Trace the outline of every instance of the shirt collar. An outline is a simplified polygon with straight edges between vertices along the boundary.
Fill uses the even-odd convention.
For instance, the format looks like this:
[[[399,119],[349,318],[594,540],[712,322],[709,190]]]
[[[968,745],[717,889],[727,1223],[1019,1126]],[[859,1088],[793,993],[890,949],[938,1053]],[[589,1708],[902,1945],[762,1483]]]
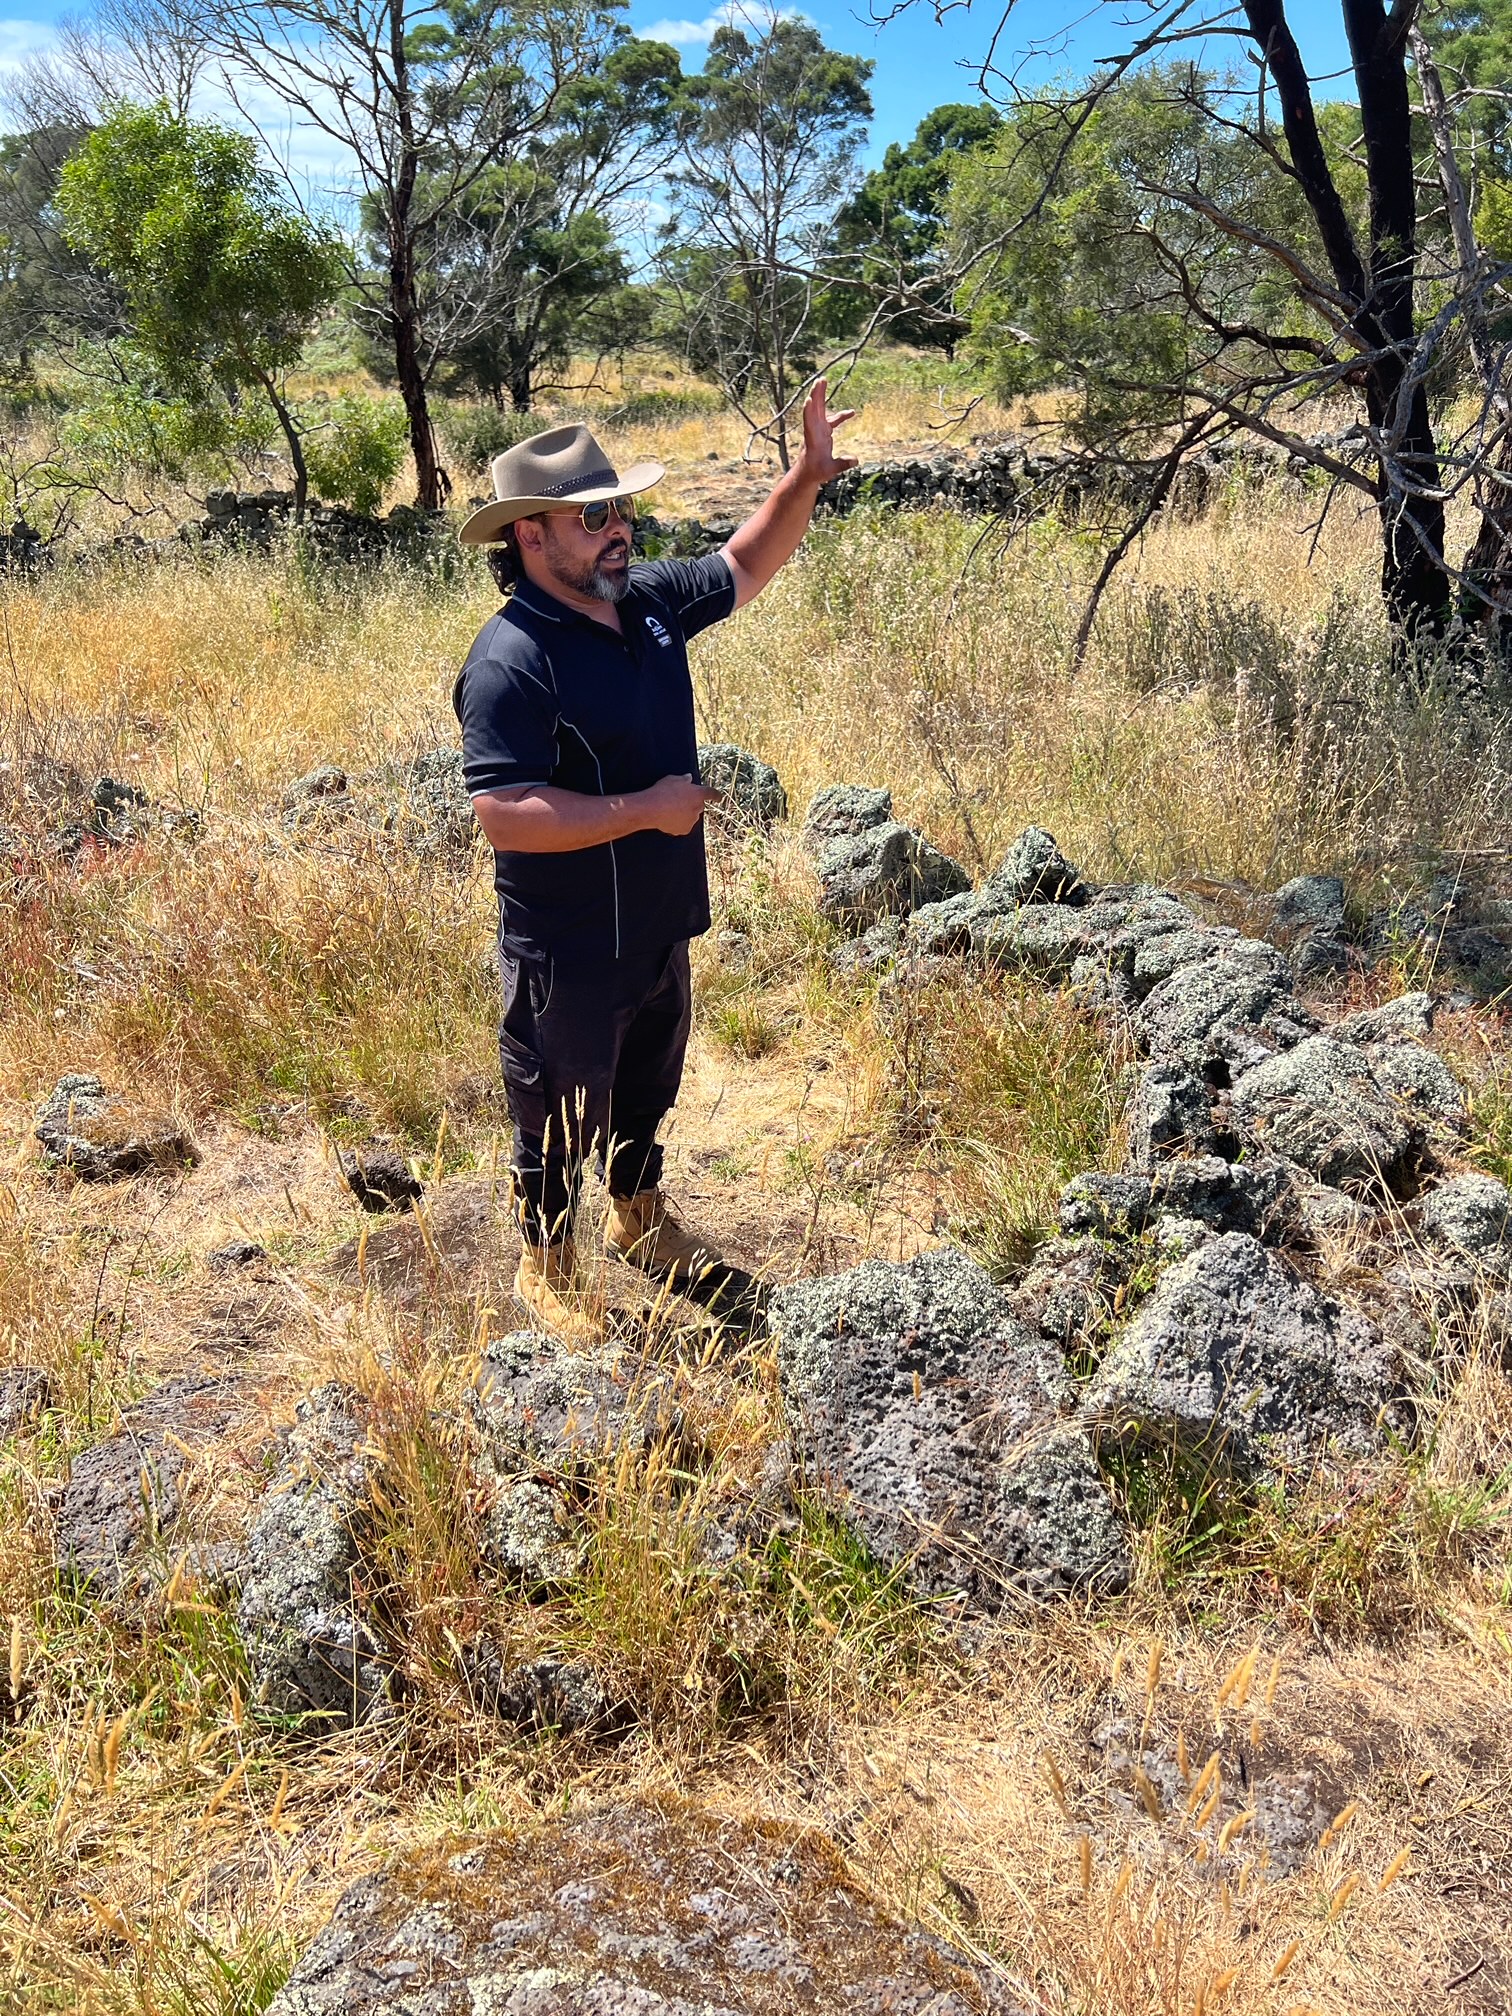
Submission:
[[[577,622],[587,624],[594,629],[608,629],[610,635],[617,634],[608,626],[599,624],[591,617],[558,599],[523,573],[512,591],[511,600],[536,615],[556,623]]]

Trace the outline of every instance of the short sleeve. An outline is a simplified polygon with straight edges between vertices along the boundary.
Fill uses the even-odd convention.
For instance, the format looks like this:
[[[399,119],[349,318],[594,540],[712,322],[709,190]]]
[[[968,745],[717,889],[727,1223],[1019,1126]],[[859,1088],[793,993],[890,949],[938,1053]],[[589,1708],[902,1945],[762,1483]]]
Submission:
[[[733,613],[736,601],[736,588],[733,574],[722,552],[691,560],[658,560],[635,567],[636,585],[650,592],[675,616],[685,640]]]
[[[558,761],[555,696],[544,674],[529,663],[530,647],[528,643],[506,656],[488,654],[471,656],[458,678],[452,699],[461,724],[465,784],[470,795],[549,781]]]

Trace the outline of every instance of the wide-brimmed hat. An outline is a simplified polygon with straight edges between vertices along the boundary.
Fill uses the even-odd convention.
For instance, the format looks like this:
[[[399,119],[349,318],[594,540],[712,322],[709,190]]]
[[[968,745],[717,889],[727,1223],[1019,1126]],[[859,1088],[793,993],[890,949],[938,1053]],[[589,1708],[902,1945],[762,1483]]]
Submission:
[[[608,500],[649,490],[665,476],[664,466],[650,462],[637,463],[622,472],[618,471],[586,425],[574,424],[548,430],[521,442],[493,458],[490,467],[495,499],[474,511],[461,528],[461,543],[483,545],[497,541],[504,530],[518,519],[545,510]]]

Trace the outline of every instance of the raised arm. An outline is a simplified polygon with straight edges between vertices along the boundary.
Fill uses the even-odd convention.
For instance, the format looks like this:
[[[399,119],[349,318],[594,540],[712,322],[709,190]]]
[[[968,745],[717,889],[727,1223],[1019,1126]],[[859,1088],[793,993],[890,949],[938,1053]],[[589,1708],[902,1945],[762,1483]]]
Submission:
[[[500,853],[558,853],[575,851],[617,840],[637,831],[654,830],[681,836],[690,832],[719,793],[693,783],[687,775],[666,776],[643,791],[603,797],[537,784],[475,795],[471,801],[480,825],[491,846]]]
[[[817,379],[803,407],[803,445],[798,457],[763,503],[722,549],[736,584],[736,607],[744,606],[760,593],[795,552],[809,526],[820,489],[834,477],[857,466],[855,458],[837,457],[833,449],[833,430],[855,417],[853,408],[830,414],[826,404],[826,380]]]

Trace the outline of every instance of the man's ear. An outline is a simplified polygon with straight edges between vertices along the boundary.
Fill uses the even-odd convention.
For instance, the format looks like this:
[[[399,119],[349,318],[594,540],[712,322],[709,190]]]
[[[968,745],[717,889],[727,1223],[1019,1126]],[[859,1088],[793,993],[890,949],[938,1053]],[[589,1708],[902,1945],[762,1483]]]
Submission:
[[[515,521],[513,530],[520,548],[540,553],[543,545],[544,527],[539,519],[524,517]]]

